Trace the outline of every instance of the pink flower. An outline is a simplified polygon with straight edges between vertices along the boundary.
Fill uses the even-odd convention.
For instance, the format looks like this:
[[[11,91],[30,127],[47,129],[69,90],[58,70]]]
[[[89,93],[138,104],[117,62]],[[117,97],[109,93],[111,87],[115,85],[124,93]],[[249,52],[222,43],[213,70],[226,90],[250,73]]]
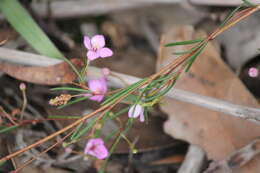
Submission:
[[[107,155],[109,154],[107,149],[105,145],[104,146],[104,141],[100,138],[96,138],[94,139],[90,139],[87,143],[85,148],[84,153],[87,154],[91,155],[99,159],[104,159],[109,156]]]
[[[102,68],[102,72],[105,77],[110,75],[111,71],[107,68]]]
[[[94,60],[100,57],[103,58],[112,56],[113,54],[112,50],[106,47],[104,47],[105,45],[105,39],[103,35],[96,35],[91,38],[91,40],[88,36],[84,36],[84,44],[87,49],[88,49],[87,56],[90,61]]]
[[[138,104],[131,106],[128,112],[128,117],[131,118],[135,118],[139,117],[140,121],[140,122],[144,122],[145,119],[144,114],[144,110],[142,106]]]
[[[106,78],[103,77],[103,78],[91,80],[88,81],[88,86],[89,88],[92,92],[92,97],[91,95],[90,100],[97,101],[97,102],[101,102],[103,99],[108,89],[107,87],[107,83]],[[90,96],[90,94],[85,94],[85,96]]]
[[[259,70],[257,68],[253,67],[251,67],[248,72],[248,75],[251,77],[257,77],[259,73]]]

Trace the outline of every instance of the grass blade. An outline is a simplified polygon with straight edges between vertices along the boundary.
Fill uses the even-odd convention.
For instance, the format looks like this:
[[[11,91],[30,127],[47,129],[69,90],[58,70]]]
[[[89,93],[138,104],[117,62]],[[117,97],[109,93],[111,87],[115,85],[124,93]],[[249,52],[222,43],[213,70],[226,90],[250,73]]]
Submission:
[[[182,45],[187,45],[196,43],[201,42],[205,39],[196,39],[194,40],[183,41],[171,43],[165,45],[165,47],[177,46]]]
[[[62,54],[55,46],[45,34],[42,30],[19,2],[20,1],[14,0],[1,0],[0,3],[0,9],[1,11],[9,22],[15,29],[16,31],[20,33],[27,42],[38,52],[43,55],[45,55],[49,57],[60,59],[64,59],[64,57]]]
[[[11,131],[17,128],[18,127],[20,126],[12,126],[10,127],[1,127],[0,130],[0,135],[2,133],[6,133]]]
[[[87,92],[91,92],[88,90],[79,88],[67,87],[58,87],[56,88],[52,88],[51,91],[60,91],[60,90],[62,91],[67,90],[72,91]]]

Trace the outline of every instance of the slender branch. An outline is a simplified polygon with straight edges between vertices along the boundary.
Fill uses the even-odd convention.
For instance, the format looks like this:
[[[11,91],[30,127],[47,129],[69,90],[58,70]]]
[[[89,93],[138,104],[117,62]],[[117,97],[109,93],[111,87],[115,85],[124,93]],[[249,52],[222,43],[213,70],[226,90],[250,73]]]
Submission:
[[[241,105],[234,104],[230,102],[210,97],[201,95],[175,88],[174,88],[165,95],[169,97],[183,102],[189,103],[203,107],[212,110],[224,113],[233,116],[256,122],[260,122],[260,108],[254,108]],[[46,66],[50,65],[50,62],[54,64],[58,63],[55,61],[48,61],[53,59],[47,57],[29,53],[26,53],[21,51],[11,50],[4,48],[0,48],[0,60],[8,60],[9,50],[12,54],[13,59],[19,58],[20,60],[18,63],[25,65],[32,65],[31,59],[35,65],[42,66]],[[142,79],[136,77],[116,72],[111,72],[120,78],[109,76],[108,78],[110,86],[118,88],[124,88],[126,83],[130,85],[137,82]],[[94,67],[89,67],[89,72],[88,72],[90,76],[96,76],[101,74],[101,69]],[[43,60],[37,63],[38,58]],[[27,57],[32,57],[28,60]],[[124,79],[124,83],[123,81],[119,79]]]

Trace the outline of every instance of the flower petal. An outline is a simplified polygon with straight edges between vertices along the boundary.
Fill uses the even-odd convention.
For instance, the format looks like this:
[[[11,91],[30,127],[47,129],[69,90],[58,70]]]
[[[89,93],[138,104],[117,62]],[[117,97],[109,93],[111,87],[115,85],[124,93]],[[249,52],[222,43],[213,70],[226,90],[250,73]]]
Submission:
[[[93,48],[95,48],[99,49],[104,47],[105,45],[105,39],[103,35],[94,35],[96,36],[92,37],[91,42]]]
[[[143,109],[141,105],[138,104],[136,105],[131,106],[128,112],[128,117],[133,118],[138,118],[136,117],[140,116],[143,111]]]
[[[99,54],[97,52],[90,50],[87,52],[87,56],[90,61],[91,59],[91,61],[96,59],[99,58]]]
[[[95,96],[91,96],[89,99],[94,101],[101,102],[103,100],[104,96],[105,95],[93,95]]]
[[[98,158],[99,159],[103,159],[107,157],[108,157],[109,152],[108,151],[105,145],[104,146],[104,142],[101,138],[97,138],[95,139],[90,139],[86,145],[84,152],[86,154],[88,154]]]
[[[91,41],[89,37],[88,36],[84,36],[84,44],[86,48],[90,50],[91,49],[92,49]]]
[[[139,117],[140,121],[140,122],[144,122],[145,120],[144,112],[142,110],[142,112]]]
[[[105,78],[102,78],[100,79],[89,80],[88,82],[88,86],[91,91],[96,93],[97,94],[105,94],[107,91],[107,82]]]
[[[107,149],[104,144],[100,144],[102,145],[97,145],[93,151],[95,157],[97,157],[99,159],[104,159],[109,156],[107,155],[109,154]]]
[[[111,49],[104,47],[106,48],[102,48],[98,50],[98,52],[99,56],[103,58],[112,56],[113,55],[113,51]]]

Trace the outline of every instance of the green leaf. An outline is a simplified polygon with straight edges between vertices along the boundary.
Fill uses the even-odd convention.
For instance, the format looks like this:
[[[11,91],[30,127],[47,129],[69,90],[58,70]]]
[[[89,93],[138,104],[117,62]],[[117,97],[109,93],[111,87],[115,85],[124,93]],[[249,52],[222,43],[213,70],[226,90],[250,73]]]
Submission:
[[[226,24],[235,14],[236,13],[245,5],[243,4],[241,4],[241,5],[234,9],[224,20],[220,26],[221,27],[223,27],[225,24],[226,26]]]
[[[172,54],[177,55],[181,55],[191,53],[200,47],[202,45],[197,45],[199,46],[196,46],[190,49],[190,50],[178,52],[175,52]]]
[[[131,94],[127,96],[124,100],[125,101],[133,103],[139,98],[137,95]]]
[[[205,39],[194,39],[196,40],[191,40],[178,42],[170,43],[165,45],[165,47],[177,46],[182,45],[187,45],[196,43],[201,42]]]
[[[250,6],[257,6],[251,2],[247,0],[242,0],[246,6],[252,7]]]
[[[58,109],[61,109],[65,107],[76,103],[84,100],[88,99],[88,97],[80,97],[76,99],[72,101],[71,101],[64,105],[58,107]]]
[[[189,63],[185,70],[185,72],[188,72],[190,68],[195,60],[201,53],[206,46],[208,44],[207,43],[203,44],[200,48],[201,49],[198,49],[196,53],[194,53],[193,57],[192,55],[189,61]]]
[[[63,90],[61,91],[65,90],[74,91],[85,92],[89,92],[89,90],[79,88],[67,87],[58,87],[56,88],[52,88],[51,91],[56,91]]]
[[[85,126],[82,130],[81,128],[82,126],[79,127],[78,125],[79,129],[77,129],[77,134],[75,134],[72,140],[77,140],[84,135],[91,129],[92,129],[92,128],[95,124],[99,118],[98,116],[97,118],[93,119],[88,123],[87,122],[86,128]]]
[[[132,91],[133,91],[140,86],[146,81],[146,77],[145,79],[143,79],[133,84],[126,88],[111,96],[102,103],[101,105],[105,105],[109,103],[111,103],[111,104],[115,102],[117,98],[118,98]]]
[[[20,33],[27,42],[37,51],[41,54],[52,58],[63,59],[65,58],[62,54],[55,46],[36,23],[21,4],[16,0],[0,0],[0,9],[1,11],[9,22],[15,29],[16,31]]]
[[[2,133],[6,133],[11,131],[17,128],[18,127],[20,126],[16,126],[6,127],[1,126],[0,129],[0,135]]]

